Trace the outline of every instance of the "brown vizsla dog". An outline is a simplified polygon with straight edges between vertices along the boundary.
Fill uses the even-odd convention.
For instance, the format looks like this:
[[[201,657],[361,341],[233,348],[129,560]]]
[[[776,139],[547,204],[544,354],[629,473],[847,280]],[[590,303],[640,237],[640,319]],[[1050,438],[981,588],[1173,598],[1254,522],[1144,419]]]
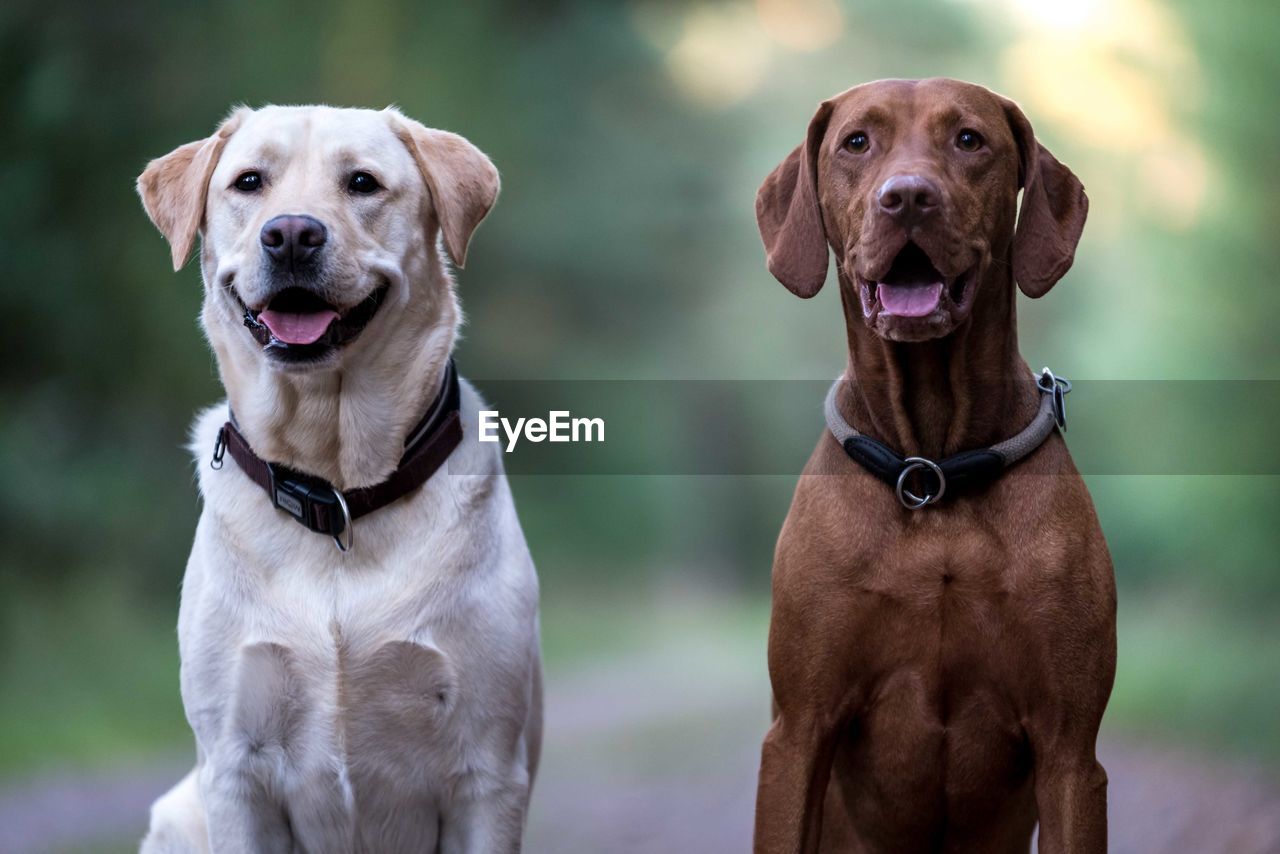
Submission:
[[[1026,852],[1038,819],[1040,852],[1105,852],[1107,776],[1095,757],[1096,736],[1113,681],[1116,653],[1114,572],[1091,500],[1060,435],[1055,431],[1026,458],[978,488],[950,488],[941,499],[914,512],[827,432],[804,469],[775,552],[769,662],[777,716],[762,746],[754,850],[762,852]],[[1086,218],[1087,200],[1080,181],[1039,143],[1017,105],[981,87],[952,80],[880,81],[857,87],[821,104],[802,143],[764,180],[756,210],[771,273],[797,295],[811,298],[825,282],[830,250],[836,257],[850,356],[834,407],[851,428],[897,451],[934,460],[994,445],[1022,431],[1038,413],[1041,393],[1017,346],[1014,283],[1029,297],[1041,297],[1068,271]]]

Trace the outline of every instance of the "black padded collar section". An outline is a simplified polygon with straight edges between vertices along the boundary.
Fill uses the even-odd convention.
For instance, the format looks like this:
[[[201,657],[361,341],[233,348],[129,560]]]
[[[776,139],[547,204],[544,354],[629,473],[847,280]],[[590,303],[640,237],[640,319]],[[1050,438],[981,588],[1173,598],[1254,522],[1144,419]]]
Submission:
[[[937,462],[944,473],[948,490],[981,488],[997,479],[1006,467],[1005,459],[997,452],[987,449],[965,451]],[[860,434],[844,440],[843,447],[849,457],[890,486],[896,488],[903,471],[909,467],[906,459],[878,440]],[[921,477],[928,481],[935,480],[929,470],[921,470]],[[926,490],[937,493],[937,483],[927,484]]]

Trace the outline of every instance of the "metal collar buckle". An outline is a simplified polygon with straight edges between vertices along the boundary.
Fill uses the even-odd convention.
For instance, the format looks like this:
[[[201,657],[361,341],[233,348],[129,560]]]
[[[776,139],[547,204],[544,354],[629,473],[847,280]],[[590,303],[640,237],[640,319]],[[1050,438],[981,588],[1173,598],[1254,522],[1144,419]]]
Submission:
[[[895,490],[898,499],[903,506],[910,510],[918,510],[932,503],[938,502],[944,495],[946,488],[946,478],[940,466],[935,462],[926,458],[913,456],[905,458],[905,465],[898,477]],[[937,491],[932,493],[926,492],[925,496],[918,496],[906,488],[906,479],[910,473],[917,470],[931,472],[937,480]]]
[[[268,464],[271,480],[270,496],[275,507],[285,511],[310,530],[331,535],[337,548],[344,553],[354,546],[354,530],[349,508],[342,492],[325,483],[303,480],[288,476],[287,471],[273,464]],[[321,528],[317,520],[321,516],[329,522]]]
[[[219,470],[223,467],[225,454],[227,449],[227,429],[225,426],[219,429],[215,442],[215,446],[210,464],[211,468],[215,470]]]
[[[1066,420],[1065,397],[1072,389],[1072,384],[1067,378],[1055,376],[1048,367],[1044,367],[1036,381],[1038,388],[1042,391],[1053,395],[1054,416],[1059,429],[1065,432],[1066,428]]]

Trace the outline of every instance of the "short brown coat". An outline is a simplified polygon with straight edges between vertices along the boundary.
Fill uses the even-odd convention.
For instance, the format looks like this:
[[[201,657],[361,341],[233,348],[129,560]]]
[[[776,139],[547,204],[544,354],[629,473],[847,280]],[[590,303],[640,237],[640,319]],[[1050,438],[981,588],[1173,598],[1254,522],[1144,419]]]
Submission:
[[[1025,852],[1038,819],[1041,853],[1106,851],[1106,775],[1094,756],[1095,741],[1115,670],[1115,586],[1110,558],[1087,490],[1057,433],[993,485],[914,513],[900,506],[891,489],[853,462],[830,434],[824,434],[804,470],[776,549],[768,659],[777,715],[764,743],[756,817],[756,852]],[[904,453],[939,457],[1006,439],[1027,424],[1038,400],[1030,370],[1017,352],[1014,279],[1031,297],[1043,295],[1070,267],[1088,203],[1078,179],[1038,143],[1017,105],[977,86],[949,80],[880,81],[850,90],[820,106],[804,141],[764,183],[756,205],[770,270],[797,295],[813,296],[826,278],[829,251],[835,255],[850,348],[849,379],[838,400],[846,421]],[[858,277],[881,277],[906,239],[875,212],[873,192],[886,175],[922,169],[943,186],[943,215],[910,235],[948,277],[976,270],[970,309],[902,341],[863,315]],[[841,147],[851,132],[869,127],[884,146],[878,158],[846,157]],[[981,160],[959,156],[947,147],[961,126],[980,130],[988,147]],[[1025,189],[1016,229],[1014,217],[1020,185]]]

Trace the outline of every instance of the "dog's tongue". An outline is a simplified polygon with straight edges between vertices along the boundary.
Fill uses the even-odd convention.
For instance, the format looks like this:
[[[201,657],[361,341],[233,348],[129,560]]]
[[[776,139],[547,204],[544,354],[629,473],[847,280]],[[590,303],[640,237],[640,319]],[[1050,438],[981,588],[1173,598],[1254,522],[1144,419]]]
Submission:
[[[915,284],[888,284],[881,282],[878,286],[878,295],[884,310],[889,314],[907,317],[920,317],[929,315],[938,307],[944,283],[939,282]]]
[[[322,337],[330,325],[339,316],[333,309],[307,313],[284,312],[267,309],[259,313],[259,320],[266,325],[274,337],[287,344],[304,345],[313,343]]]

